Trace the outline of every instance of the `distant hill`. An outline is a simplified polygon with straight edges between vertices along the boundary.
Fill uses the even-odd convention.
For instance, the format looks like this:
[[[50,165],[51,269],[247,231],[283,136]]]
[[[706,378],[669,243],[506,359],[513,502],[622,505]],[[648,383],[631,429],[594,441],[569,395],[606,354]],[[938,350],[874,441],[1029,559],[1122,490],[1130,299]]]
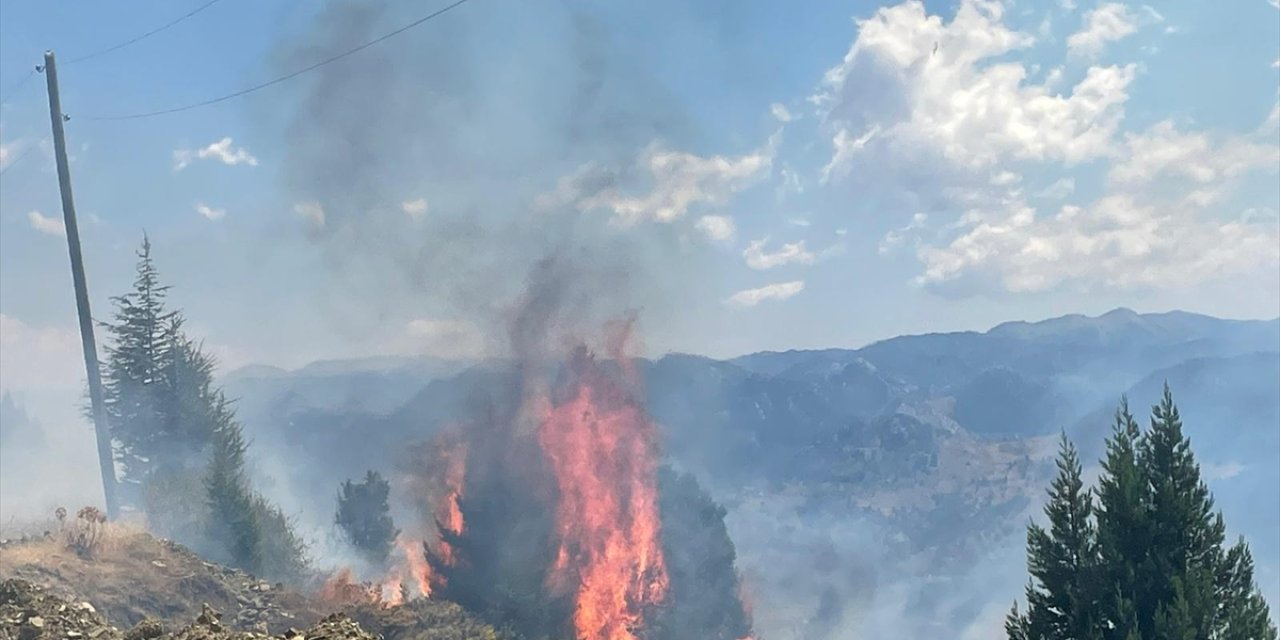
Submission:
[[[1260,575],[1280,586],[1280,504],[1259,503],[1280,481],[1280,320],[1237,321],[1180,312],[1147,315],[1120,308],[1097,317],[1075,315],[1034,322],[1008,322],[986,331],[901,336],[856,349],[761,352],[723,361],[684,353],[639,362],[649,410],[662,428],[664,451],[675,466],[694,471],[728,508],[730,527],[748,572],[761,575],[763,596],[776,608],[780,626],[807,619],[801,630],[848,614],[846,603],[878,609],[903,603],[868,601],[868,594],[916,593],[918,608],[931,611],[908,636],[950,636],[992,605],[1004,610],[1020,590],[1022,531],[1044,494],[1057,432],[1066,429],[1094,457],[1119,397],[1127,391],[1139,413],[1156,400],[1165,379],[1172,385],[1201,460],[1231,524],[1255,539]],[[405,445],[458,418],[478,415],[487,405],[517,402],[518,380],[503,364],[367,362],[326,363],[294,372],[260,371],[226,377],[256,450],[278,452],[274,459],[309,461],[261,469],[262,487],[283,504],[330,504],[339,481],[387,465]],[[332,510],[297,514],[318,526],[328,526]]]

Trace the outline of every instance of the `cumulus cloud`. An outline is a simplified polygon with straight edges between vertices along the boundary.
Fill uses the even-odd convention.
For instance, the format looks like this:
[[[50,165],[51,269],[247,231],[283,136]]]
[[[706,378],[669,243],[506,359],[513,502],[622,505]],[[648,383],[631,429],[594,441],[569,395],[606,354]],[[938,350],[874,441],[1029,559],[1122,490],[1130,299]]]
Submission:
[[[1139,18],[1126,6],[1118,3],[1106,3],[1086,12],[1082,29],[1069,37],[1067,41],[1069,52],[1074,55],[1093,57],[1099,54],[1108,43],[1119,41],[1137,31]]]
[[[313,227],[322,228],[326,226],[326,215],[324,210],[320,204],[316,202],[303,202],[295,204],[294,211]]]
[[[732,157],[719,155],[706,157],[684,152],[672,151],[656,144],[650,145],[638,160],[636,169],[647,178],[648,190],[627,188],[622,177],[616,172],[594,165],[585,166],[575,173],[560,180],[555,190],[538,198],[534,206],[542,209],[571,206],[581,211],[600,210],[610,212],[615,222],[622,225],[630,225],[641,221],[672,222],[685,216],[694,205],[721,205],[732,195],[764,179],[771,169],[777,139],[775,135],[761,148],[742,156]]]
[[[1003,211],[969,211],[964,220],[964,231],[946,246],[922,246],[918,253],[926,269],[917,279],[918,284],[957,291],[1000,289],[1012,292],[1038,292],[1066,286],[1082,290],[1188,286],[1212,279],[1280,265],[1280,229],[1274,224],[1241,217],[1221,220],[1203,214],[1206,203],[1197,190],[1188,190],[1176,199],[1156,202],[1125,193],[1110,194],[1086,207],[1066,205],[1046,216],[1017,198]]]
[[[31,210],[27,215],[30,226],[35,230],[41,233],[57,236],[65,236],[66,232],[65,226],[62,220],[54,217],[47,216],[36,210]]]
[[[708,239],[721,242],[733,239],[736,232],[736,225],[731,217],[720,215],[708,215],[700,217],[695,226],[699,231],[705,234]]]
[[[204,203],[197,203],[195,207],[197,212],[202,216],[211,221],[218,221],[224,218],[226,213],[224,209],[220,209],[214,208]]]
[[[415,220],[419,219],[426,215],[429,209],[428,201],[424,198],[403,202],[401,206],[403,212]]]
[[[881,131],[877,124],[859,136],[855,136],[846,128],[842,127],[837,130],[832,141],[834,151],[830,160],[823,168],[821,174],[821,182],[825,184],[830,181],[833,174],[839,174],[846,170],[854,155],[860,151]]]
[[[1280,231],[1272,219],[1238,213],[1253,204],[1233,199],[1254,172],[1276,172],[1280,162],[1273,134],[1280,125],[1280,108],[1256,131],[1224,137],[1163,122],[1139,131],[1123,131],[1125,108],[1137,67],[1133,64],[1088,64],[1070,87],[1062,70],[1073,67],[1064,60],[1028,60],[1035,39],[1006,25],[1003,2],[960,0],[953,18],[929,14],[921,2],[909,0],[857,21],[857,35],[844,58],[827,72],[813,98],[834,148],[822,178],[856,181],[861,194],[921,213],[892,227],[878,242],[883,255],[910,243],[922,267],[917,284],[956,295],[1008,292],[1182,287],[1220,277],[1275,269],[1280,262]],[[1084,13],[1084,28],[1072,37],[1064,57],[1094,57],[1106,46],[1164,18],[1152,9],[1106,2]],[[1076,170],[1087,163],[1106,178],[1078,195]],[[926,218],[935,231],[921,235]],[[1037,185],[1032,178],[1052,176]]]
[[[922,3],[913,0],[896,6],[881,8],[871,17],[857,21],[858,34],[842,62],[826,72],[820,90],[812,99],[823,112],[834,135],[834,153],[826,173],[830,176],[851,154],[873,142],[868,133],[887,148],[880,151],[907,154],[933,153],[961,167],[982,168],[1013,160],[1081,162],[1105,155],[1120,119],[1136,66],[1092,66],[1066,95],[1045,84],[1027,81],[1032,72],[1024,64],[1007,59],[1035,42],[1032,36],[1014,31],[1004,24],[1002,4],[977,0],[963,0],[950,23],[927,13]]]
[[[754,307],[762,302],[770,300],[787,300],[804,290],[805,285],[803,281],[790,281],[767,285],[759,288],[742,290],[729,297],[726,301],[728,305],[744,308]]]
[[[789,264],[812,264],[815,259],[815,255],[806,249],[804,240],[795,243],[783,244],[778,250],[770,252],[765,249],[769,241],[767,238],[751,242],[742,254],[749,268],[760,270],[766,270]]]
[[[1205,132],[1180,132],[1171,121],[1165,119],[1144,132],[1126,135],[1124,158],[1112,166],[1108,177],[1113,182],[1131,185],[1141,185],[1163,177],[1185,179],[1202,184],[1216,183],[1236,176],[1251,169],[1275,164],[1280,153],[1273,142],[1256,141],[1241,137],[1233,137],[1215,146]]]
[[[795,117],[786,106],[780,103],[774,103],[770,105],[770,110],[773,117],[781,123],[787,123],[792,121]]]
[[[918,212],[914,214],[910,222],[906,225],[900,228],[889,231],[881,240],[878,245],[878,252],[882,255],[890,253],[900,246],[901,246],[906,236],[919,229],[923,228],[928,218],[927,214]]]
[[[1039,192],[1038,196],[1042,198],[1054,200],[1061,200],[1071,195],[1075,190],[1075,178],[1065,177],[1057,180]]]
[[[1021,181],[1022,177],[1017,173],[1007,170],[1003,170],[993,175],[992,175],[989,181],[991,185],[1000,186],[1007,186],[1015,184]]]
[[[1064,204],[1041,210],[1027,202],[1018,191],[1007,191],[1003,197],[967,211],[955,227],[961,232],[943,246],[923,246],[917,251],[925,269],[916,282],[928,286],[956,291],[999,289],[1015,292],[1033,292],[1068,287],[1080,290],[1184,287],[1219,278],[1276,269],[1280,264],[1280,227],[1270,218],[1249,214],[1254,208],[1233,216],[1223,210],[1246,175],[1259,172],[1275,175],[1280,169],[1280,151],[1262,134],[1214,136],[1202,131],[1181,131],[1170,121],[1162,121],[1141,132],[1126,134],[1118,159],[1110,165],[1102,194],[1087,205]],[[1069,194],[1075,182],[1061,180],[1046,190],[1049,199]]]
[[[173,151],[174,171],[181,171],[197,160],[211,159],[229,166],[241,165],[257,166],[258,160],[244,147],[233,148],[233,140],[229,137],[225,137],[220,140],[200,149],[181,149]]]

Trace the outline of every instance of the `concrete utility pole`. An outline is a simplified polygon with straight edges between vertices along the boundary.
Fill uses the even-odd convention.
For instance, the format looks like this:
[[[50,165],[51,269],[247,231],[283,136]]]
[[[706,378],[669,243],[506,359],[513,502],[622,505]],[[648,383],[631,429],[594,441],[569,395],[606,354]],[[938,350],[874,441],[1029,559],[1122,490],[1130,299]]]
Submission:
[[[112,520],[118,517],[117,485],[112,448],[106,417],[95,337],[70,179],[64,132],[64,115],[61,108],[54,52],[46,50],[44,70],[46,76],[55,155],[76,300],[94,424],[107,514]]]

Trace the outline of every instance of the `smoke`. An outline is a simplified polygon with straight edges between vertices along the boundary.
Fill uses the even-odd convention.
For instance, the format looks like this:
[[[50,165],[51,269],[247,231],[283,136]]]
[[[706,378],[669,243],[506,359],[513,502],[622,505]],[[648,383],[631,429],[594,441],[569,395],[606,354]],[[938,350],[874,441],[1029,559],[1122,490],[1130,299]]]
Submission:
[[[538,4],[499,1],[467,4],[407,34],[317,70],[285,98],[284,153],[280,178],[288,208],[301,207],[295,221],[322,252],[333,279],[321,300],[324,319],[353,334],[417,318],[468,324],[483,338],[479,355],[513,355],[506,344],[512,314],[523,304],[527,275],[550,267],[574,281],[561,295],[586,325],[640,306],[664,337],[678,335],[679,311],[696,285],[672,287],[700,258],[688,248],[693,223],[612,225],[607,214],[566,203],[546,207],[546,197],[564,177],[590,167],[591,179],[574,182],[580,195],[651,188],[640,158],[653,143],[688,133],[686,119],[668,90],[640,68],[630,65],[605,22],[584,1]],[[361,0],[328,2],[302,36],[282,44],[274,58],[283,70],[336,54],[409,21],[422,8]],[[538,30],[521,26],[536,18]]]

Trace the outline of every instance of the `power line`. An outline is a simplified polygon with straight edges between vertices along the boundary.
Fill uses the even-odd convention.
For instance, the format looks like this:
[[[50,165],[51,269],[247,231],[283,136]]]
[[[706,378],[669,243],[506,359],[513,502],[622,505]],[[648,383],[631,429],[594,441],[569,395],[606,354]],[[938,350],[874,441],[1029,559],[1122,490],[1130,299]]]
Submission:
[[[11,168],[19,163],[34,149],[39,145],[32,145],[29,146],[11,162],[0,170],[0,176],[2,176]]]
[[[67,65],[85,61],[126,47],[170,28],[198,14],[221,0],[208,0],[208,1],[185,14],[165,24],[120,43],[101,50],[71,59],[66,62]]]
[[[468,2],[470,0],[457,0],[451,4],[401,27],[360,45],[287,74],[259,84],[221,96],[189,105],[155,111],[115,116],[88,117],[89,120],[102,121],[115,121],[139,119],[181,112],[219,103],[249,94],[289,80],[359,52],[418,26]]]
[[[0,105],[6,104],[13,96],[15,92],[24,87],[25,85],[37,72],[35,68],[34,68],[29,71],[27,75],[14,83],[0,94]]]

